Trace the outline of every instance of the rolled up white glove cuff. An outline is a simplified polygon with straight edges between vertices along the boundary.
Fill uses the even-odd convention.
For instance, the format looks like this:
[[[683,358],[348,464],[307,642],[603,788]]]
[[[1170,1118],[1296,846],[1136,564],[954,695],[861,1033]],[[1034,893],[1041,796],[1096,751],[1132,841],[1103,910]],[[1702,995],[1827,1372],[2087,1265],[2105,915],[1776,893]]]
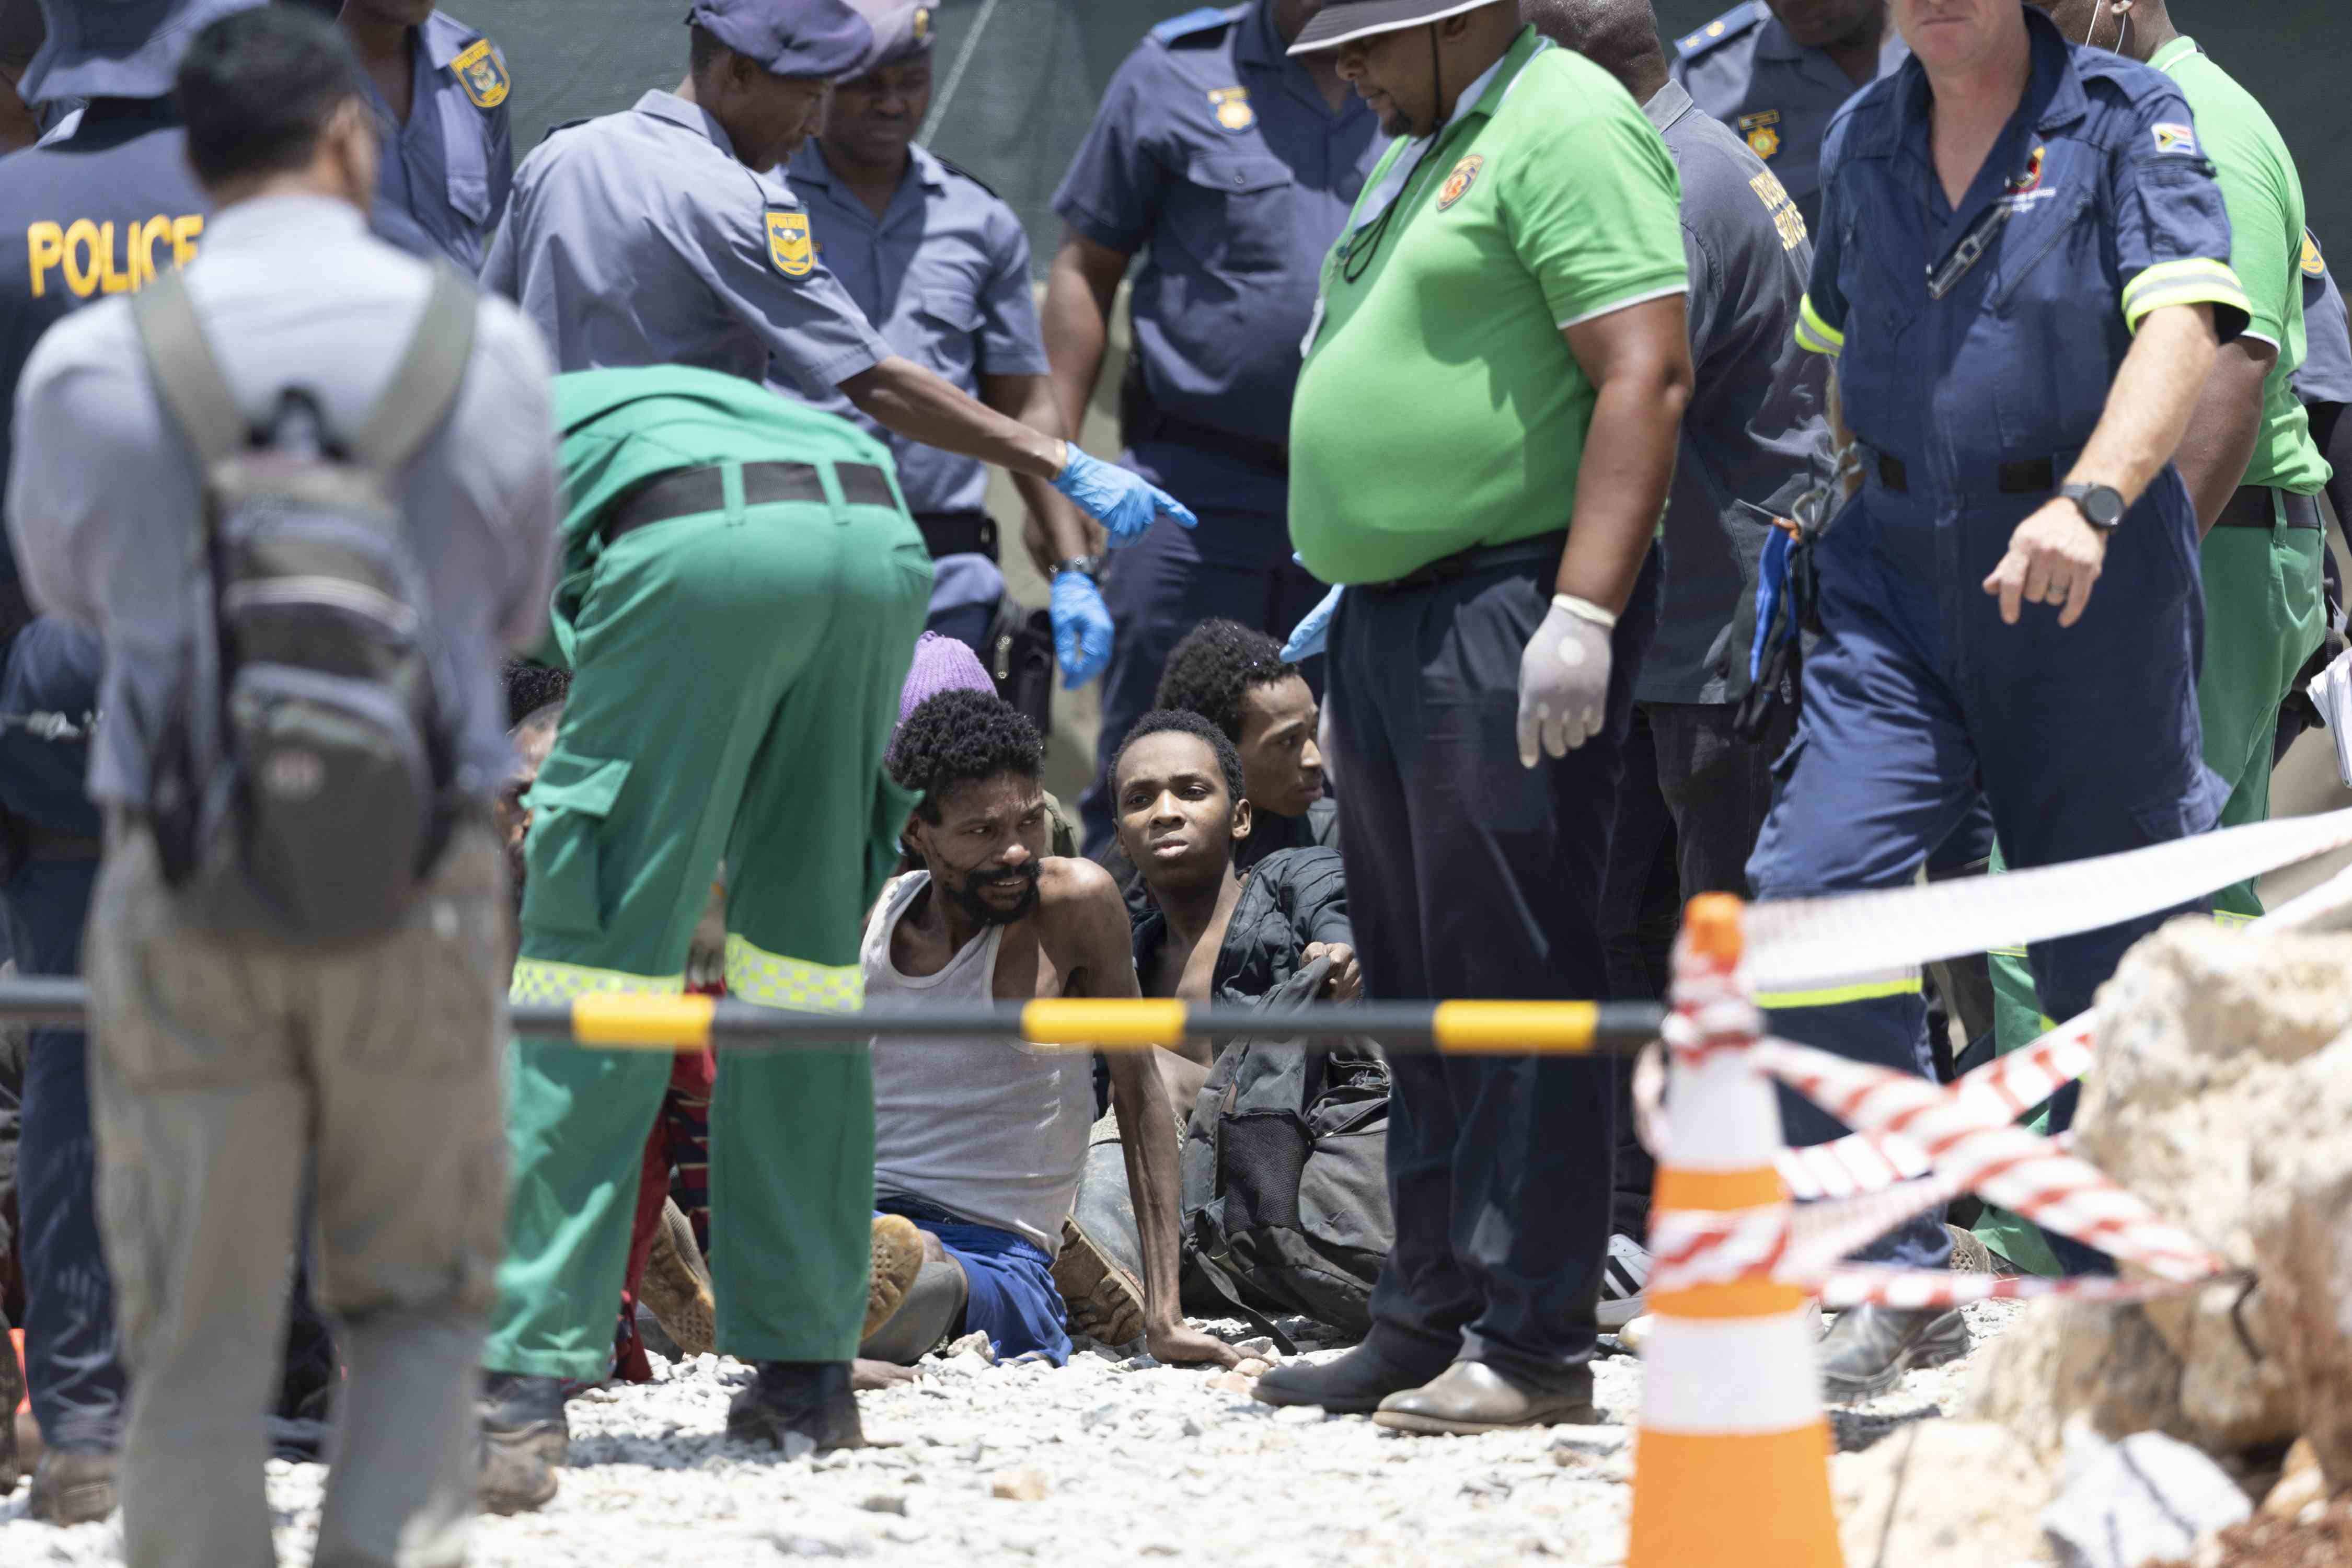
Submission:
[[[1555,595],[1551,601],[1552,606],[1569,613],[1608,630],[1613,630],[1617,623],[1617,616],[1594,604],[1575,595],[1562,593]]]

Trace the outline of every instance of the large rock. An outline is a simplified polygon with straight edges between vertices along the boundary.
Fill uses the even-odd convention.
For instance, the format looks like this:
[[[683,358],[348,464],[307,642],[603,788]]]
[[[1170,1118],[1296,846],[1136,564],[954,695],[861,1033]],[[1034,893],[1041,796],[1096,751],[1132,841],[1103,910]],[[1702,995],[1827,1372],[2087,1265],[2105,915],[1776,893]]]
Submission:
[[[2112,1438],[2155,1429],[2223,1457],[2308,1436],[2332,1484],[2352,1486],[2352,935],[2250,933],[2185,918],[2134,948],[2099,998],[2096,1061],[2075,1127],[2081,1153],[2255,1278],[2252,1291],[2234,1282],[2140,1309],[2047,1303],[2033,1310],[1986,1359],[1969,1411],[2006,1423],[2044,1451],[2053,1449],[2066,1415],[2081,1411]]]
[[[2078,1425],[2070,1441],[2066,1481],[2059,1498],[2040,1515],[2042,1528],[2056,1546],[2063,1568],[2143,1568],[2144,1563],[2184,1559],[2205,1535],[2245,1521],[2252,1511],[2247,1499],[2229,1475],[2200,1450],[2159,1433],[2140,1433],[2111,1445]]]
[[[2057,1471],[2005,1429],[1990,1423],[1931,1419],[1908,1424],[1861,1453],[1836,1456],[1832,1473],[1845,1563],[1855,1568],[2001,1568],[2044,1560],[2045,1543],[2036,1515],[2056,1492]]]

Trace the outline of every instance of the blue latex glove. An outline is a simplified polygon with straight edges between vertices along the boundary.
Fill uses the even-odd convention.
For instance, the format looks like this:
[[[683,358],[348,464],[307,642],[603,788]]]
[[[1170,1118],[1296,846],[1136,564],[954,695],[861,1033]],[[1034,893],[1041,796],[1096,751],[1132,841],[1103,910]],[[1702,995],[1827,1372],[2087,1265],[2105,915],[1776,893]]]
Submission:
[[[1066,569],[1056,575],[1052,583],[1050,609],[1058,661],[1064,672],[1066,689],[1080,688],[1099,676],[1108,665],[1113,641],[1113,621],[1096,583],[1084,573]]]
[[[1066,459],[1063,470],[1050,482],[1107,529],[1110,545],[1115,548],[1132,543],[1163,513],[1188,529],[1198,526],[1195,515],[1180,502],[1127,468],[1094,458],[1071,443],[1066,443]]]
[[[1296,662],[1325,653],[1329,626],[1338,606],[1343,589],[1336,585],[1297,626],[1280,652],[1284,661]]]

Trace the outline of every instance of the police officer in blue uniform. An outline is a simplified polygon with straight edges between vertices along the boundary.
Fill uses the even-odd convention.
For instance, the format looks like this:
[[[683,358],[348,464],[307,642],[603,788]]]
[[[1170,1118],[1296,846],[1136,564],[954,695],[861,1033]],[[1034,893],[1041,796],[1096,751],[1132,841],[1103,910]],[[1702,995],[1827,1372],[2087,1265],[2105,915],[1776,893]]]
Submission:
[[[1887,19],[1887,0],[1748,0],[1677,40],[1673,74],[1706,112],[1734,129],[1790,191],[1810,228],[1820,214],[1819,166],[1822,142],[1832,115],[1855,91],[1895,69],[1906,54],[1899,32]]]
[[[881,426],[909,440],[1045,481],[1105,528],[1113,547],[1128,545],[1161,519],[1189,530],[1193,512],[1144,478],[1001,413],[885,341],[822,258],[818,246],[831,242],[797,194],[765,174],[796,154],[814,126],[832,80],[861,74],[876,43],[873,25],[845,0],[692,0],[689,72],[676,92],[647,91],[632,110],[559,128],[519,166],[509,207],[482,270],[485,285],[517,300],[546,336],[560,369],[688,364],[758,381],[787,376],[812,400],[839,395]],[[1066,671],[1105,656],[1110,631],[1093,595],[1057,580],[1052,614],[1058,656]]]
[[[1292,395],[1324,258],[1384,145],[1373,112],[1341,84],[1325,55],[1298,59],[1285,51],[1322,0],[1256,0],[1190,13],[1155,27],[1113,77],[1088,136],[1054,200],[1067,230],[1049,274],[1045,328],[1062,409],[1081,419],[1099,376],[1115,290],[1139,252],[1146,253],[1131,293],[1135,346],[1120,403],[1127,463],[1187,498],[1202,517],[1197,531],[1157,529],[1116,562],[1105,592],[1120,633],[1103,689],[1099,761],[1105,770],[1131,722],[1149,708],[1169,651],[1200,620],[1223,616],[1283,637],[1322,596],[1323,587],[1289,560],[1286,442]],[[1099,777],[1081,801],[1089,851],[1108,843],[1111,820]]]
[[[206,21],[261,0],[138,0],[106,5],[42,0],[47,36],[19,86],[32,104],[87,98],[89,107],[69,135],[0,161],[0,395],[12,408],[25,361],[47,328],[87,301],[134,289],[194,256],[207,210],[184,160],[184,140],[168,97],[180,49]],[[35,1516],[63,1524],[103,1518],[115,1506],[114,1458],[126,1388],[116,1350],[111,1287],[93,1208],[94,1156],[83,1037],[79,1031],[37,1030],[28,1049],[18,1188],[26,1295],[26,1349],[32,1408],[46,1444],[30,1503]],[[100,824],[83,790],[102,653],[90,635],[30,614],[13,553],[0,583],[0,871],[11,944],[21,973],[73,975],[99,857]],[[12,455],[0,431],[0,480]]]
[[[509,197],[514,161],[507,100],[512,82],[497,46],[470,26],[434,8],[431,0],[343,0],[339,19],[366,68],[382,140],[383,156],[373,226],[382,238],[422,258],[446,257],[469,274],[478,272]]]
[[[979,181],[912,142],[929,112],[934,39],[931,5],[903,0],[850,0],[874,28],[877,42],[860,74],[835,85],[821,131],[778,174],[806,205],[824,264],[890,348],[1013,419],[1052,437],[1065,434],[1035,312],[1026,234],[1010,206]],[[982,462],[912,441],[884,427],[835,391],[809,402],[860,424],[891,447],[908,509],[923,531],[936,565],[928,626],[982,651],[1004,590],[997,524],[983,508],[988,479]],[[1110,657],[1111,622],[1092,576],[1071,569],[1053,584],[1066,614],[1087,623],[1066,676],[1074,686],[1095,678]],[[1057,562],[1087,553],[1086,526],[1075,509],[1039,478],[1015,473],[1014,483]],[[796,384],[785,380],[778,389],[797,395]]]
[[[2295,392],[2310,416],[2312,438],[2335,472],[2326,491],[2340,521],[2352,515],[2352,426],[2341,418],[2352,400],[2352,331],[2347,331],[2347,310],[2315,237],[2306,231],[2301,259],[2307,345],[2306,358],[2294,375]]]
[[[2218,346],[2246,324],[2224,205],[2184,101],[2168,77],[2105,52],[2072,47],[2042,13],[2011,0],[1894,0],[1915,58],[1840,112],[1824,144],[1822,211],[1799,342],[1835,359],[1832,426],[1859,488],[1814,549],[1822,637],[1806,663],[1802,714],[1749,875],[1768,900],[1902,885],[1981,795],[2015,866],[2040,866],[2134,848],[2207,830],[2221,806],[2220,782],[2202,763],[2196,687],[2203,624],[2194,508],[2170,460]],[[1916,970],[1761,998],[1781,1035],[1899,1070],[1926,1070],[1924,1012]],[[1966,1353],[1960,1314],[1866,1308],[1843,1315],[1823,1345],[1825,1384],[1851,1397],[1886,1387],[1905,1370]],[[2162,918],[2150,917],[2032,948],[2040,994],[2059,1017],[2084,1009],[2126,946]],[[1942,1267],[1950,1243],[1933,1213],[1876,1242],[1866,1256],[1915,1267]],[[1822,1142],[1842,1131],[1827,1114],[1801,1103],[1786,1110],[1791,1143]]]

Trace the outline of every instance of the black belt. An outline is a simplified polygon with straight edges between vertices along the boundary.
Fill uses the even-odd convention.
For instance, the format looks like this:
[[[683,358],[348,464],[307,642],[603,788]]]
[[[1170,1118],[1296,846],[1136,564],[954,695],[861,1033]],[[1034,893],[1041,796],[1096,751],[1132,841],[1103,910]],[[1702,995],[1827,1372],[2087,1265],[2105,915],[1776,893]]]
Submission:
[[[936,560],[951,554],[981,554],[992,561],[999,560],[999,530],[992,518],[983,510],[927,511],[913,514],[930,555]]]
[[[607,543],[635,530],[662,521],[725,510],[725,464],[667,471],[640,484],[609,509],[603,531]],[[791,501],[828,502],[819,468],[815,465],[792,462],[752,462],[741,464],[743,503],[746,507]],[[845,503],[883,506],[895,510],[900,505],[887,472],[877,465],[837,462],[834,467]]]
[[[2047,457],[2000,464],[1995,474],[1997,490],[2004,494],[2032,494],[2053,491],[2058,487],[2056,460]],[[1899,493],[1908,493],[1907,468],[1902,459],[1885,452],[1876,453],[1876,466],[1880,481],[1885,489]]]
[[[2260,486],[2243,486],[2235,490],[2212,526],[2216,528],[2253,528],[2269,530],[2281,521],[2285,528],[2320,530],[2325,526],[2316,498]],[[2282,519],[2273,511],[2273,496],[2281,505]]]
[[[1563,530],[1499,545],[1474,547],[1433,561],[1400,578],[1385,583],[1353,585],[1349,591],[1379,594],[1423,588],[1455,581],[1471,574],[1546,563],[1556,568],[1565,548],[1568,531]]]
[[[1286,476],[1289,470],[1289,456],[1286,444],[1239,434],[1153,408],[1140,423],[1139,440],[1162,441],[1194,448],[1235,457],[1267,471]],[[1130,437],[1130,444],[1140,444],[1137,437]]]

